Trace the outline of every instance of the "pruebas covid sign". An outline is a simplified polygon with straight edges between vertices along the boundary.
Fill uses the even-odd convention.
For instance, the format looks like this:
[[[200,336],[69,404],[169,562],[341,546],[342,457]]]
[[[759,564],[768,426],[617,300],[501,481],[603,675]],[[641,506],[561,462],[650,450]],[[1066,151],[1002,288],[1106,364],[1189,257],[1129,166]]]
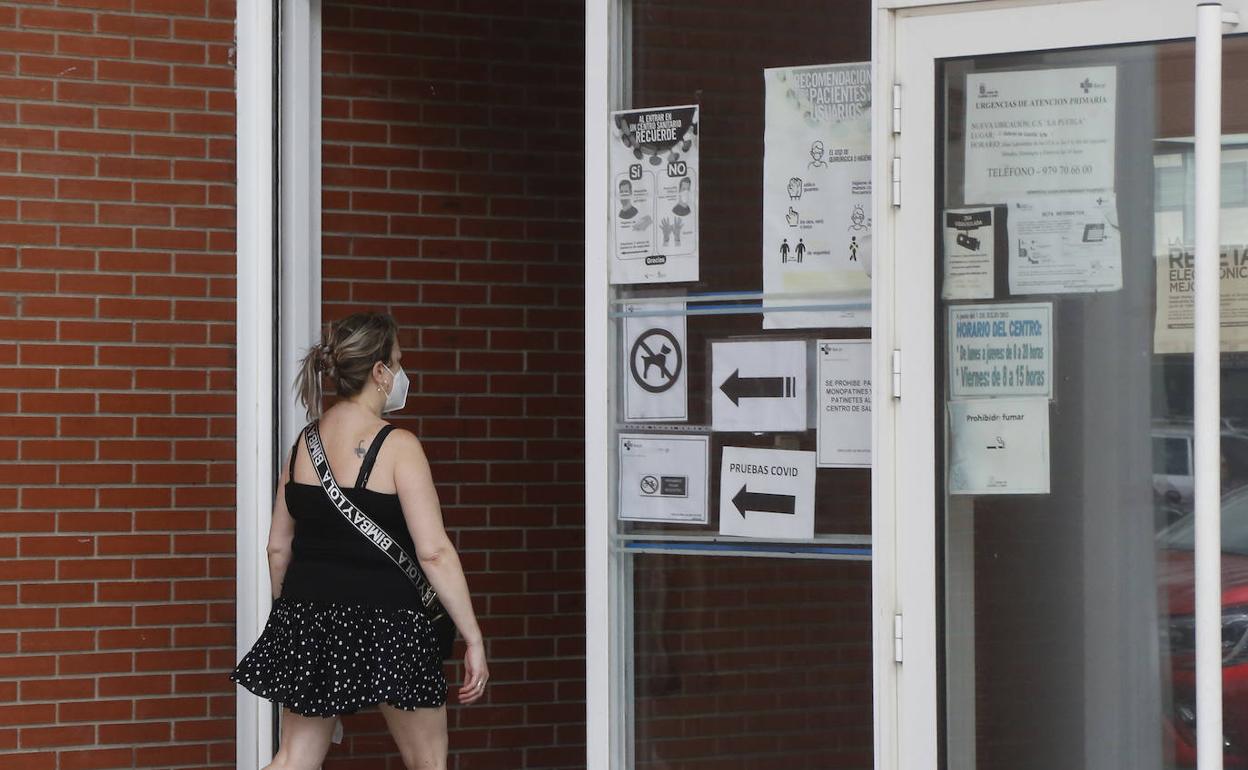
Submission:
[[[949,389],[950,399],[1033,396],[1052,397],[1053,377],[1053,307],[1052,303],[1003,303],[950,306],[948,318]]]

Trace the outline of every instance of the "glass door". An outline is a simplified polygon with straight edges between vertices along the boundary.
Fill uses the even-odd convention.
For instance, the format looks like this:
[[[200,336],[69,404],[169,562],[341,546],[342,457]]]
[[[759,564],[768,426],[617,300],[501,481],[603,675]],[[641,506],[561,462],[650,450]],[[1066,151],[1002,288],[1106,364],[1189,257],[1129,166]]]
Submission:
[[[933,713],[908,712],[921,738],[902,748],[948,768],[1167,768],[1195,766],[1194,609],[1192,539],[1192,334],[1194,3],[1109,1],[916,15],[898,21],[898,80],[906,96],[898,144],[903,175],[896,224],[897,346],[907,354],[899,413],[899,468],[915,469],[898,488],[898,597],[906,619],[906,652],[898,698],[932,687]],[[1248,512],[1248,389],[1239,384],[1248,373],[1248,174],[1248,39],[1228,36],[1224,46],[1222,407],[1225,759],[1227,767],[1248,767]]]

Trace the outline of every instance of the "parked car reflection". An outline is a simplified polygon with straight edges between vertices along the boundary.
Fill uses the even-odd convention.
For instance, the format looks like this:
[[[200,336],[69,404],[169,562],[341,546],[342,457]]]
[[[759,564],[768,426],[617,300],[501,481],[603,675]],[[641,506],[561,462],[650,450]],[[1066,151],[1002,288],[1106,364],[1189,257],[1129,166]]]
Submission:
[[[1178,767],[1195,767],[1195,670],[1194,513],[1188,513],[1158,534],[1161,595],[1166,616],[1161,640],[1163,657],[1168,650],[1170,663],[1171,709],[1167,716],[1166,739],[1173,742],[1173,764]],[[1222,647],[1225,754],[1225,767],[1248,768],[1248,488],[1242,487],[1223,495],[1221,517],[1222,545]]]

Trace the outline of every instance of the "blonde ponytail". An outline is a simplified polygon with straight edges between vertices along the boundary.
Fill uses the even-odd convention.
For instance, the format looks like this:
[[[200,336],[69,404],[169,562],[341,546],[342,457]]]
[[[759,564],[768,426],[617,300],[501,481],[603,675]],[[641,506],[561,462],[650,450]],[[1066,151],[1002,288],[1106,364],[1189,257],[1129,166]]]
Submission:
[[[397,340],[397,324],[390,315],[379,313],[355,313],[333,324],[328,340],[310,348],[301,361],[294,386],[311,420],[322,415],[323,377],[328,377],[334,384],[338,397],[350,397],[359,393],[367,381],[376,362],[388,363]]]

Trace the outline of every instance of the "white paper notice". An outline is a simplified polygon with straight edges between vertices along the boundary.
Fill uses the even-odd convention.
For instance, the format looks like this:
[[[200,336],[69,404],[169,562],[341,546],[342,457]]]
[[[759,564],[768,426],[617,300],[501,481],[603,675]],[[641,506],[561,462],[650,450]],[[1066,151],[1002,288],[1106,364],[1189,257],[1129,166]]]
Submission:
[[[1006,304],[953,306],[948,311],[949,390],[951,399],[1011,396],[1036,396],[1051,397],[1053,380],[1052,337],[1052,303],[1010,303]]]
[[[1042,398],[1024,399],[985,399],[949,402],[949,490],[950,494],[1047,494],[1050,490],[1049,425],[1049,401]]]
[[[619,284],[683,282],[698,280],[698,247],[699,173],[698,132],[699,110],[697,106],[678,106],[611,113],[610,161],[612,208],[610,283]]]
[[[994,297],[994,267],[995,247],[994,208],[954,209],[945,211],[944,232],[944,275],[942,293],[943,299],[988,299]]]
[[[770,539],[811,539],[814,535],[814,496],[816,465],[814,452],[802,451],[724,447],[720,472],[720,534]]]
[[[618,518],[624,520],[672,523],[704,524],[708,522],[707,493],[709,474],[709,437],[704,435],[620,434],[618,453],[619,465]]]
[[[717,431],[803,431],[807,429],[806,386],[807,345],[804,340],[712,342],[712,363],[711,376],[713,429]]]
[[[1025,194],[1066,191],[1107,191],[1114,190],[1117,69],[1111,66],[973,73],[966,75],[965,203],[999,203]]]
[[[763,185],[763,268],[764,308],[819,304],[808,295],[831,292],[859,307],[836,310],[803,310],[764,313],[764,328],[862,327],[870,324],[871,218],[871,64],[858,63],[765,69],[765,125]],[[772,299],[781,294],[804,295],[792,300]]]
[[[1097,194],[1033,196],[1011,202],[1007,214],[1007,228],[1010,252],[1009,267],[1009,287],[1012,294],[1082,293],[1120,290],[1122,285],[1121,248],[1115,195]]]
[[[1194,246],[1172,243],[1163,255],[1157,256],[1156,303],[1154,347],[1156,353],[1194,353]],[[1220,252],[1220,348],[1222,352],[1240,352],[1248,350],[1248,244],[1222,245]]]
[[[623,307],[624,345],[622,349],[624,360],[621,370],[624,378],[623,398],[626,421],[667,421],[687,419],[687,376],[685,363],[686,339],[686,317],[679,312],[668,315],[648,315],[655,311],[683,311],[684,303],[627,304]],[[639,316],[634,313],[648,313]]]
[[[818,340],[816,344],[818,377],[817,467],[871,467],[871,405],[872,389],[870,340]]]

